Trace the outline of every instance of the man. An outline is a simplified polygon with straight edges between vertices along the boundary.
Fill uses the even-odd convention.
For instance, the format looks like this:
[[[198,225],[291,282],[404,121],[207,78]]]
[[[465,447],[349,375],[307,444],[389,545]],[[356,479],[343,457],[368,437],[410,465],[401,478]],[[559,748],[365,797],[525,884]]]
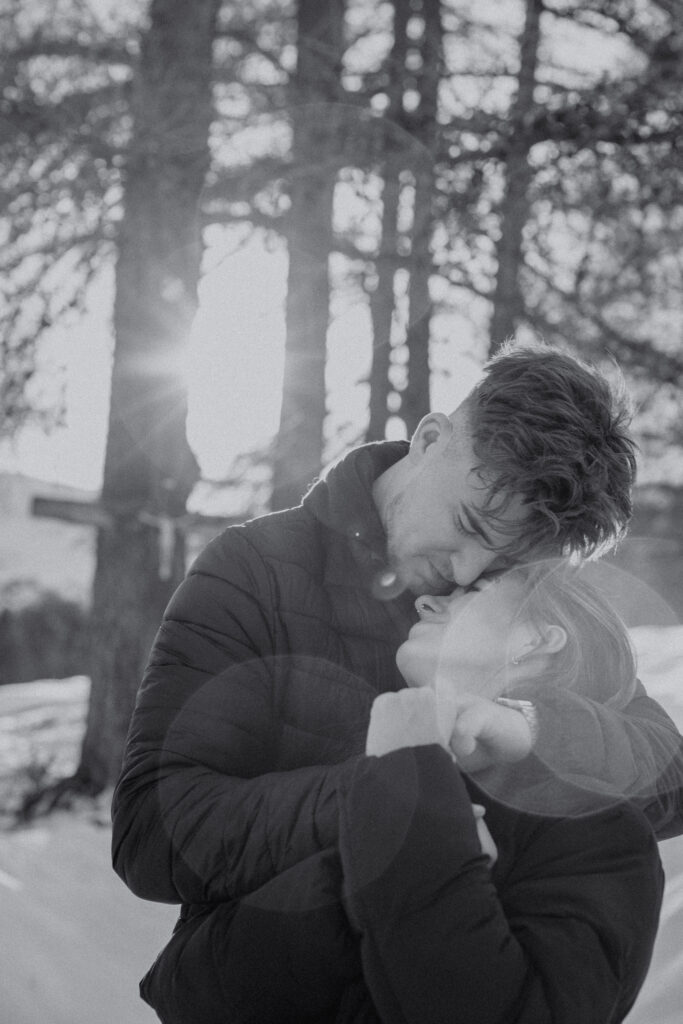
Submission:
[[[547,348],[507,349],[486,366],[483,381],[451,416],[429,414],[409,442],[370,444],[350,453],[307,493],[301,506],[228,529],[205,548],[171,602],[154,645],[132,720],[124,763],[113,804],[113,864],[127,885],[142,898],[183,904],[182,919],[245,894],[339,841],[338,792],[348,770],[342,759],[350,738],[337,736],[341,700],[363,688],[375,694],[404,686],[393,656],[415,619],[414,594],[463,586],[514,561],[548,555],[594,556],[623,534],[629,518],[635,462],[624,409],[603,378],[572,358]],[[526,736],[526,749],[543,758],[547,752],[572,778],[593,774],[621,792],[648,791],[643,804],[660,837],[682,831],[680,801],[683,766],[680,735],[661,708],[640,689],[624,713],[559,690],[511,712]],[[566,741],[576,721],[583,739],[579,750]],[[592,751],[606,747],[611,754],[591,764]],[[266,725],[253,735],[246,724],[256,718]],[[325,765],[319,759],[321,739],[325,747]]]

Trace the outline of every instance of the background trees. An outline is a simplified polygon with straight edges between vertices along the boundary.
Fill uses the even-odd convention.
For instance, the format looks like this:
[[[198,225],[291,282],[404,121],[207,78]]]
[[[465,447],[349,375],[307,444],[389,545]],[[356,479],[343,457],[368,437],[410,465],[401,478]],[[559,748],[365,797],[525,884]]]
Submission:
[[[257,0],[247,4],[220,4],[212,51],[212,160],[200,201],[202,227],[243,224],[283,240],[300,283],[288,289],[287,383],[273,473],[286,478],[285,423],[306,441],[323,433],[325,334],[325,268],[330,300],[341,283],[366,299],[372,322],[373,366],[369,370],[367,437],[382,437],[387,418],[401,407],[423,409],[429,382],[428,344],[413,340],[427,308],[469,313],[481,353],[519,327],[540,330],[551,340],[573,338],[580,349],[609,350],[628,366],[674,381],[681,367],[663,336],[677,330],[680,251],[681,12],[667,0],[580,3],[513,0],[503,5],[359,0],[281,5]],[[98,21],[83,4],[64,3],[48,28],[39,20],[6,13],[3,165],[11,185],[5,193],[5,383],[16,396],[4,406],[14,418],[20,413],[35,335],[79,296],[92,270],[112,259],[121,213],[121,176],[130,134],[131,77],[145,5],[140,1]],[[312,413],[301,418],[300,373],[292,369],[304,344],[316,384],[308,389]],[[302,479],[313,474],[320,459],[310,453]],[[351,192],[364,213],[350,214]],[[411,330],[407,352],[398,338]]]
[[[177,364],[194,313],[202,234],[210,253],[229,249],[251,234],[288,255],[281,424],[268,457],[272,508],[294,503],[325,462],[353,442],[410,434],[448,374],[457,375],[465,357],[478,364],[511,333],[538,332],[595,360],[620,361],[639,400],[645,456],[680,442],[681,318],[681,160],[683,13],[674,0],[511,0],[503,5],[456,0],[301,0],[297,3],[205,1],[188,9],[173,0],[92,8],[83,0],[61,0],[48,22],[41,4],[9,4],[3,14],[0,159],[5,187],[2,202],[2,407],[6,432],[36,412],[35,352],[40,333],[79,307],[97,275],[116,265],[115,356],[93,604],[93,700],[81,781],[95,787],[111,780],[139,671],[161,609],[184,567],[185,507],[198,471],[184,434],[186,397]],[[339,317],[355,304],[366,356],[359,360],[357,338],[347,337],[349,361],[356,360],[365,413],[345,419],[335,413],[329,342]],[[117,723],[108,741],[102,740],[104,720]],[[38,410],[54,416],[54,402]]]
[[[28,416],[54,416],[54,407],[43,404],[32,388],[38,338],[83,302],[87,288],[99,271],[115,257],[114,241],[121,212],[121,173],[130,127],[131,65],[137,54],[137,26],[142,8],[122,6],[107,19],[98,19],[85,4],[60,5],[46,25],[43,4],[6,3],[0,16],[0,50],[2,57],[0,116],[0,162],[3,184],[0,205],[2,244],[0,252],[0,312],[3,328],[0,350],[0,435],[14,429]]]

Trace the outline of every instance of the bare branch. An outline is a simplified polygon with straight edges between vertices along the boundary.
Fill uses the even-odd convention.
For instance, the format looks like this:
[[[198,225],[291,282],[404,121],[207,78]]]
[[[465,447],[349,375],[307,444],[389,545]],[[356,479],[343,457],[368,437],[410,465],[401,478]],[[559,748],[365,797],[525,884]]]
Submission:
[[[3,58],[12,62],[21,62],[41,57],[77,58],[97,64],[114,64],[131,66],[138,60],[133,41],[120,42],[116,40],[84,42],[74,38],[48,38],[37,32],[34,36],[6,50]]]
[[[608,322],[598,309],[588,309],[578,295],[560,288],[549,275],[545,274],[525,263],[525,272],[531,275],[543,284],[544,288],[554,294],[571,307],[580,317],[593,325],[602,335],[607,351],[611,348],[620,359],[632,367],[637,367],[651,374],[662,382],[679,384],[683,383],[683,360],[656,348],[651,343],[630,337]],[[537,309],[526,312],[532,322],[542,318],[542,313]],[[552,324],[547,320],[543,322],[556,333],[558,329],[556,324]]]

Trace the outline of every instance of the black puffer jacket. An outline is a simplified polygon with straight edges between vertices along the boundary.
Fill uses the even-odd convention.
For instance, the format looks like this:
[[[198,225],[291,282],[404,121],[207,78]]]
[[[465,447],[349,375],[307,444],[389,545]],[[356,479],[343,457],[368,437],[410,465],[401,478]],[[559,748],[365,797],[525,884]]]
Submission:
[[[415,617],[411,595],[383,602],[372,595],[382,568],[383,531],[370,494],[373,478],[404,452],[401,444],[365,448],[333,469],[328,481],[319,483],[301,507],[229,529],[208,545],[171,601],[156,640],[131,723],[123,769],[113,802],[114,867],[133,891],[144,898],[166,902],[198,903],[225,900],[252,890],[293,864],[337,841],[336,789],[343,766],[321,767],[321,737],[327,765],[349,750],[349,736],[339,734],[338,720],[347,698],[357,710],[360,690],[368,707],[376,692],[403,686],[393,655]]]
[[[338,781],[339,844],[304,858],[241,899],[185,909],[173,937],[141,984],[141,992],[165,1024],[439,1024],[618,1024],[630,1010],[648,968],[661,904],[663,879],[655,842],[645,818],[632,808],[593,797],[594,813],[561,819],[522,814],[492,801],[461,774],[441,747],[428,746],[398,751],[380,758],[354,757]],[[498,847],[498,860],[491,872],[479,847],[470,796],[487,805],[487,820]],[[355,716],[348,702],[338,726],[352,732]]]
[[[361,751],[369,706],[377,692],[401,687],[393,656],[415,616],[410,594],[390,599],[380,584],[385,537],[370,494],[373,480],[407,450],[401,443],[366,446],[349,455],[313,488],[300,507],[227,530],[206,548],[173,598],[159,632],[132,719],[123,768],[113,803],[113,851],[115,868],[132,890],[144,898],[193,906],[231,901],[254,891],[291,868],[338,845],[339,836],[339,793],[357,764],[349,755]],[[590,738],[578,763],[567,767],[580,775],[592,757],[591,770],[625,788],[636,785],[641,762],[655,758],[652,735],[677,733],[659,707],[642,693],[623,715],[575,697],[554,694],[547,710],[540,704],[539,754],[572,730],[565,716],[580,715]],[[649,808],[657,825],[679,832],[678,813],[682,774],[680,758],[672,761],[667,778],[668,794]],[[605,736],[610,737],[609,756],[605,755]]]

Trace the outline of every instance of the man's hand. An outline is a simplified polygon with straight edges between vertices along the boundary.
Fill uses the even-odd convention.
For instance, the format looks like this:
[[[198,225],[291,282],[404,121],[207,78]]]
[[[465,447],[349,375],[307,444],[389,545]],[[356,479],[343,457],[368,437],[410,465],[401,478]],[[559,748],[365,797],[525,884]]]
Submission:
[[[473,772],[499,763],[513,763],[524,759],[532,750],[533,738],[529,724],[523,714],[513,708],[504,706],[493,700],[466,693],[445,698],[439,708],[440,717],[449,716],[452,722],[449,746],[459,765],[466,771]]]
[[[373,702],[368,733],[366,741],[366,755],[379,756],[400,748],[443,743],[438,727],[436,698],[433,690],[421,687],[404,689],[379,695]]]

